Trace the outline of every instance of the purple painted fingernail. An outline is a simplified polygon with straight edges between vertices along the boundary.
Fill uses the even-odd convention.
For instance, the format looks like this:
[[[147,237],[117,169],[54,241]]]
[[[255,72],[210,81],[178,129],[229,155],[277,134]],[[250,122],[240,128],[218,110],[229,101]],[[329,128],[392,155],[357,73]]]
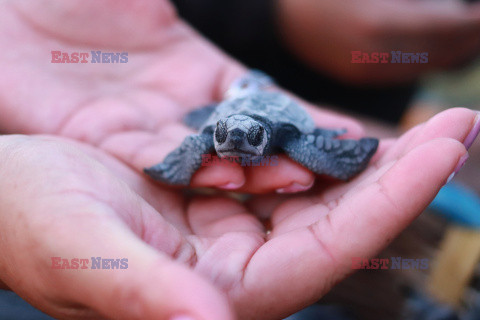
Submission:
[[[456,166],[456,167],[450,176],[448,177],[447,182],[448,183],[452,180],[465,164],[469,157],[469,156],[468,152],[461,157],[460,158]]]
[[[477,112],[475,119],[474,124],[472,129],[467,136],[464,142],[464,145],[467,150],[470,148],[477,137],[480,131],[480,112],[477,111],[476,114]]]
[[[284,188],[280,188],[275,191],[278,193],[295,193],[308,190],[309,189],[313,186],[314,182],[313,180],[309,185],[305,186],[295,182],[288,186]]]

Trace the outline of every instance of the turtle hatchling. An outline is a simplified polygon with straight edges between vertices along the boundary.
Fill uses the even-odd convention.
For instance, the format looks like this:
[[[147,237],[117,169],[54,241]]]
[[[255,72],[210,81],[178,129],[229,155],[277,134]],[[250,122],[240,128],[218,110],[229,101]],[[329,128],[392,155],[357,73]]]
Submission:
[[[164,161],[143,171],[156,180],[173,185],[188,185],[193,175],[202,166],[202,155],[215,153],[221,158],[228,157],[256,159],[260,157],[282,153],[317,174],[323,174],[346,181],[365,169],[378,146],[378,140],[374,138],[364,138],[357,140],[336,138],[345,133],[346,129],[329,129],[316,127],[313,120],[306,110],[284,93],[262,90],[251,90],[243,94],[228,98],[220,103],[195,110],[185,117],[185,123],[198,131],[198,134],[187,136],[181,145],[167,156]]]

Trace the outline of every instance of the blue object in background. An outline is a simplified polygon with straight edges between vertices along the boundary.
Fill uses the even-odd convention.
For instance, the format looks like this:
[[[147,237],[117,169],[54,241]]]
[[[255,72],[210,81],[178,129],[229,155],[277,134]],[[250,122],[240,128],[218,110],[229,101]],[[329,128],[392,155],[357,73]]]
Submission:
[[[56,320],[36,309],[21,298],[13,292],[4,290],[0,290],[0,320]]]
[[[473,228],[480,228],[480,198],[472,190],[455,183],[447,183],[440,191],[437,196],[430,205],[429,208],[454,223]]]
[[[401,319],[404,320],[480,320],[480,292],[472,293],[468,303],[466,303],[459,311],[446,305],[443,305],[436,301],[432,298],[425,294],[417,291],[412,291],[407,297],[405,306]]]

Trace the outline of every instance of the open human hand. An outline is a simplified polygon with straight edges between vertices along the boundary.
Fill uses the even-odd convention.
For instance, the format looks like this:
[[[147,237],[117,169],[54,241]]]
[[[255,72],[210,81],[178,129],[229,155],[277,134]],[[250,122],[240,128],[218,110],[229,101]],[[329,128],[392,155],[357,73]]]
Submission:
[[[413,129],[396,141],[384,141],[374,164],[352,181],[327,188],[322,186],[302,196],[259,196],[246,203],[223,197],[191,197],[153,183],[138,172],[98,148],[53,137],[0,136],[0,251],[0,281],[37,307],[58,318],[89,319],[101,316],[116,319],[171,319],[175,316],[190,316],[182,319],[280,319],[317,300],[339,281],[350,274],[352,257],[370,257],[384,247],[426,207],[451,174],[463,164],[466,152],[479,130],[478,115],[467,109],[452,109]],[[128,258],[128,268],[123,270],[52,269],[52,256],[65,259],[99,257],[109,259]],[[268,231],[262,223],[266,218],[272,221]]]
[[[0,114],[0,130],[7,133],[45,133],[76,139],[98,147],[113,155],[138,171],[162,161],[166,155],[178,146],[191,131],[181,123],[182,117],[195,107],[218,101],[234,79],[246,72],[245,68],[219,51],[177,18],[170,4],[165,0],[117,1],[102,0],[90,3],[78,0],[70,1],[35,0],[31,1],[4,1],[0,3],[0,46],[7,49],[0,51]],[[226,165],[201,168],[192,180],[191,187],[217,187],[259,193],[279,189],[286,192],[307,189],[312,185],[315,178],[312,173],[297,163],[282,157],[277,167],[261,168],[236,168]],[[75,52],[98,51],[106,52],[128,52],[128,63],[107,64],[79,63],[52,63],[52,51],[60,51],[69,55]],[[346,128],[350,137],[358,138],[363,133],[360,125],[349,118],[311,107],[310,111],[319,126],[334,128]]]

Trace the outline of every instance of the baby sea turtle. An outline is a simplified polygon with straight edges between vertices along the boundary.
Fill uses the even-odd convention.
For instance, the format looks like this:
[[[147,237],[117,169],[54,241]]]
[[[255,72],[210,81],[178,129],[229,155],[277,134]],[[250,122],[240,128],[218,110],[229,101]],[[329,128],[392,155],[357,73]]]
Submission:
[[[345,133],[346,129],[333,129],[317,128],[309,114],[298,104],[284,93],[258,90],[243,90],[242,93],[237,93],[220,103],[194,110],[185,117],[185,123],[200,133],[187,136],[180,146],[169,154],[164,161],[143,171],[156,180],[173,185],[189,185],[192,175],[202,166],[202,155],[215,153],[220,157],[229,157],[254,159],[283,152],[289,157],[315,173],[328,175],[343,180],[348,180],[365,168],[378,147],[378,140],[374,138],[363,138],[359,140],[341,139],[335,138]]]

